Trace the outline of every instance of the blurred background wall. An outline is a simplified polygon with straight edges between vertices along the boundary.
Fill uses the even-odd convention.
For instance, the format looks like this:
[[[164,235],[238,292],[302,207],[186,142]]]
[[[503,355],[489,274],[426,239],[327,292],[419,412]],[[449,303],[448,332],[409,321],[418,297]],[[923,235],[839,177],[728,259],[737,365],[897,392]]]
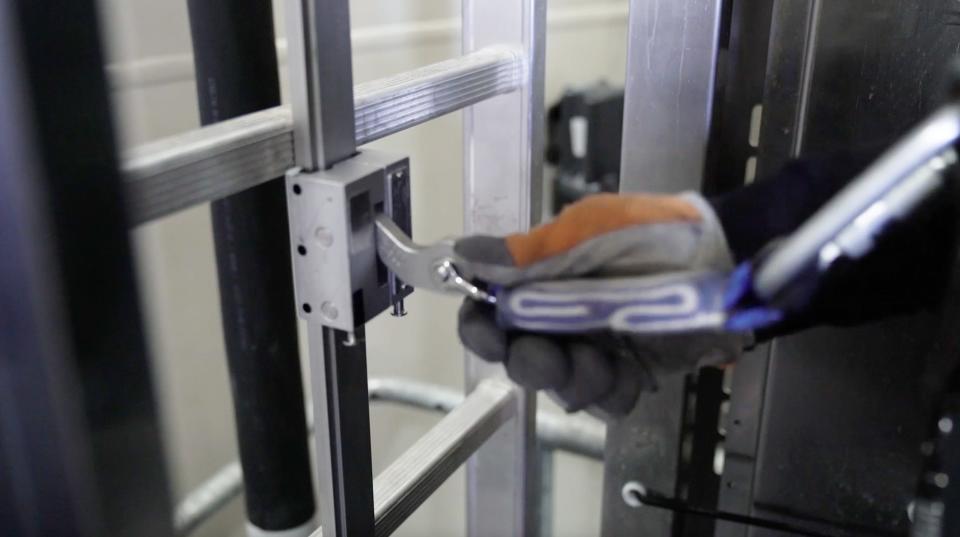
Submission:
[[[135,230],[141,286],[148,320],[174,497],[178,499],[237,455],[222,335],[208,207],[197,207]],[[180,1],[132,0],[100,0],[109,54],[107,69],[111,80],[118,130],[126,147],[198,127],[186,2]],[[459,55],[459,0],[354,0],[351,4],[353,30],[355,83],[366,81]],[[567,87],[603,80],[622,85],[625,67],[627,2],[623,0],[550,0],[547,65],[547,103],[553,102]],[[461,388],[463,372],[461,350],[455,335],[456,299],[419,292],[408,302],[409,316],[398,320],[385,315],[368,326],[369,372],[371,376],[401,376]],[[461,177],[461,119],[459,113],[377,142],[374,146],[411,155],[413,170],[414,233],[426,241],[458,233],[462,230]],[[559,456],[556,471],[555,536],[586,536],[598,533],[602,470],[601,464],[570,456]],[[384,468],[439,418],[417,411],[380,405],[371,408],[374,473]],[[464,479],[460,471],[396,533],[402,536],[455,536],[464,535]],[[195,534],[204,537],[242,535],[242,502],[235,501]],[[284,64],[282,5],[275,9],[281,68]]]

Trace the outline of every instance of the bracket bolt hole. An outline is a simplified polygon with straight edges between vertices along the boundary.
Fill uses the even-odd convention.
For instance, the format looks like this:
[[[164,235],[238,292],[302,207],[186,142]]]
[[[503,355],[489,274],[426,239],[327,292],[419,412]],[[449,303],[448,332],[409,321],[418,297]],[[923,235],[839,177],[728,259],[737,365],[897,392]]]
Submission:
[[[294,194],[299,195],[302,193],[302,189],[299,184],[294,184],[292,188]]]
[[[302,306],[303,311],[308,314],[312,312],[312,308],[310,304],[308,303],[304,303]]]
[[[301,245],[300,244],[297,248],[297,252],[302,256],[304,256],[307,254],[307,250],[305,246]]]

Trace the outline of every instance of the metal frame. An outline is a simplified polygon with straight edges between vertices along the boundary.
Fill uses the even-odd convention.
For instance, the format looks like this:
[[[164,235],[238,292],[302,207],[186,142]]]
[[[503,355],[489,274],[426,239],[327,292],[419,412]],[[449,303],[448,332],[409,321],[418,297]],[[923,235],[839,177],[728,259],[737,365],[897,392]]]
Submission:
[[[701,189],[715,98],[716,67],[721,35],[722,0],[632,0],[629,20],[628,62],[625,93],[621,170],[621,192],[672,192]],[[667,511],[651,509],[633,510],[621,500],[621,490],[625,479],[641,475],[645,484],[657,490],[675,492],[681,452],[681,439],[685,402],[685,377],[677,375],[662,379],[657,393],[645,394],[629,417],[609,428],[606,452],[602,530],[604,536],[633,535],[670,535],[674,517]]]
[[[479,103],[464,113],[464,232],[502,234],[526,229],[539,218],[542,186],[545,44],[546,0],[462,0],[463,52],[470,53],[495,44],[508,44],[522,50],[525,57],[523,79],[525,83],[520,92]],[[540,484],[535,435],[536,395],[532,392],[520,392],[517,397],[516,417],[485,444],[467,464],[467,527],[470,537],[498,535],[535,535],[539,530]],[[466,388],[473,391],[484,379],[501,377],[505,374],[499,367],[467,354]]]
[[[465,106],[480,103],[466,113],[466,227],[471,231],[514,231],[528,227],[538,209],[542,140],[545,1],[541,0],[492,2],[464,2],[464,48],[467,56],[374,84],[369,90],[381,103],[358,115],[354,111],[350,47],[349,12],[347,0],[287,0],[287,13],[295,157],[302,179],[356,156],[356,143],[375,133],[388,134]],[[363,326],[347,332],[329,328],[312,319],[306,306],[301,314],[307,322],[314,401],[321,523],[324,536],[388,535],[465,459],[479,448],[468,466],[468,526],[472,535],[532,535],[537,529],[539,503],[535,438],[535,397],[502,381],[503,372],[468,361],[468,399],[374,482],[370,475],[369,423]],[[485,99],[518,88],[522,90],[481,103]],[[288,175],[293,194],[298,176]],[[486,487],[493,487],[494,494],[478,494]],[[292,237],[301,225],[291,221]],[[501,227],[492,230],[487,223],[497,221]]]
[[[295,166],[292,109],[285,106],[257,112],[199,129],[161,139],[132,149],[122,158],[130,217],[134,225],[144,224],[189,207],[219,199],[262,183],[278,176]],[[356,145],[362,145],[495,96],[516,90],[523,81],[523,55],[510,47],[489,47],[457,59],[440,62],[402,74],[354,86]]]
[[[541,412],[537,415],[537,432],[541,461],[543,487],[542,504],[545,510],[552,507],[553,498],[551,492],[552,472],[547,472],[555,451],[563,451],[596,460],[602,460],[605,440],[605,426],[593,418],[565,416]],[[224,466],[181,500],[175,509],[174,524],[177,536],[187,536],[241,493],[244,486],[242,469],[236,460]],[[388,402],[433,412],[450,413],[464,402],[465,396],[458,391],[440,386],[399,378],[371,378],[367,385],[370,402]],[[458,438],[466,440],[469,435],[465,435],[459,424],[444,428]],[[380,504],[385,489],[374,484],[376,504]],[[545,519],[539,535],[553,535]],[[446,450],[437,450],[437,454],[446,457]],[[416,465],[415,460],[397,468]],[[503,384],[494,384],[494,392]],[[446,466],[457,468],[459,463]],[[375,482],[381,480],[382,473]]]

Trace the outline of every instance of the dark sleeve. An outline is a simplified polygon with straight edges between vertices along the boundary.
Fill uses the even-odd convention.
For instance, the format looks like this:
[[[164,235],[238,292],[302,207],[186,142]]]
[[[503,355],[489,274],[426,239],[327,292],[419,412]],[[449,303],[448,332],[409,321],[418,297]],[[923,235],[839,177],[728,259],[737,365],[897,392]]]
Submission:
[[[851,325],[892,316],[911,313],[937,305],[948,282],[957,242],[957,209],[954,180],[926,203],[908,220],[896,224],[883,236],[874,250],[862,259],[839,264],[823,279],[806,310],[759,336],[763,339],[792,332],[818,324]],[[771,241],[788,235],[842,189],[881,152],[867,151],[858,153],[845,153],[794,161],[788,164],[777,174],[711,200],[737,262],[753,258]]]

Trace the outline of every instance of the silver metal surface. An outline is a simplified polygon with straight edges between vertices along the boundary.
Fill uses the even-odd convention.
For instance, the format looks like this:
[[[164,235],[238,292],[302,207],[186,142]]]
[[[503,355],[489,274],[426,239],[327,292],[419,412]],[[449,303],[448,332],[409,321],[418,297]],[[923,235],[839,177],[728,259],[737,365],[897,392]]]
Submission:
[[[293,132],[293,116],[289,107],[277,107],[138,146],[127,152],[122,159],[130,217],[133,225],[139,225],[195,205],[216,200],[252,187],[279,176],[296,165]],[[362,145],[497,95],[514,91],[522,82],[522,54],[507,47],[490,47],[465,56],[433,64],[402,74],[354,86],[355,99],[356,145]]]
[[[585,416],[565,416],[540,411],[537,417],[537,427],[538,441],[543,452],[564,451],[598,460],[603,458],[605,435],[605,426],[601,421]],[[237,461],[232,461],[187,495],[177,507],[175,515],[175,529],[178,536],[186,536],[243,491],[242,472]],[[434,412],[448,413],[464,402],[464,395],[459,391],[433,384],[398,378],[371,378],[368,383],[368,393],[371,402],[390,402]],[[545,473],[543,477],[545,483],[549,478]],[[310,431],[314,428],[311,422]]]
[[[379,280],[375,218],[378,212],[392,210],[387,194],[391,175],[410,175],[408,158],[366,148],[350,159],[314,173],[289,172],[287,179],[288,201],[293,254],[293,264],[299,315],[305,320],[349,332],[385,310],[392,304],[387,280]]]
[[[713,109],[715,76],[720,34],[721,0],[632,0],[630,10],[620,187],[622,192],[675,192],[701,189]],[[676,484],[685,379],[683,375],[673,375],[660,379],[658,392],[644,395],[629,416],[608,428],[601,533],[604,537],[627,535],[670,535],[673,517],[669,512],[657,510],[634,511],[621,501],[622,475],[640,475],[652,486],[660,490],[673,490]]]
[[[546,0],[462,0],[463,51],[469,53],[500,44],[515,47],[524,57],[523,87],[519,92],[490,99],[467,109],[464,115],[464,192],[465,232],[500,234],[527,229],[541,215],[544,141],[544,87]],[[535,435],[536,397],[531,391],[519,394],[517,417],[495,434],[467,464],[467,527],[470,537],[535,535],[539,527],[539,468]],[[466,388],[471,391],[484,379],[504,375],[500,364],[489,364],[468,354],[466,366]]]
[[[772,298],[799,274],[811,259],[816,259],[822,248],[833,240],[859,216],[863,214],[876,202],[890,193],[905,180],[918,177],[915,172],[943,154],[960,138],[960,105],[951,104],[943,107],[914,129],[822,208],[773,252],[759,268],[754,283],[756,291],[761,298]]]
[[[404,282],[417,288],[443,292],[449,290],[445,282],[441,280],[436,270],[444,260],[454,261],[458,258],[453,249],[453,240],[441,240],[426,246],[416,244],[389,217],[379,214],[376,218],[376,248],[380,258],[388,268],[396,273]]]
[[[517,408],[514,399],[516,392],[507,382],[490,378],[482,382],[455,408],[374,480],[374,507],[377,537],[385,537],[391,534],[469,457],[502,425],[516,414]]]
[[[366,536],[373,534],[372,468],[367,393],[366,351],[363,325],[355,322],[352,292],[376,284],[376,258],[372,226],[373,204],[385,202],[383,168],[369,176],[356,171],[341,176],[348,168],[362,166],[362,158],[352,158],[356,151],[349,0],[285,0],[288,55],[297,167],[306,172],[338,174],[342,189],[330,206],[321,206],[322,198],[304,201],[294,187],[299,178],[287,178],[291,244],[299,255],[294,255],[294,280],[301,313],[306,319],[315,425],[316,478],[320,522],[325,537]],[[311,189],[304,186],[303,195],[315,194],[324,189],[319,182],[311,181]],[[309,266],[295,260],[316,250]],[[303,303],[304,291],[318,304]],[[328,258],[322,254],[324,247],[333,249]],[[350,191],[352,183],[362,191]],[[379,199],[370,199],[379,190]]]
[[[122,160],[129,217],[132,225],[139,225],[191,206],[219,199],[283,175],[293,164],[292,120],[288,109],[279,107],[258,112],[137,147],[127,152]]]
[[[356,99],[356,145],[362,145],[379,138],[408,128],[495,96],[516,90],[523,82],[523,53],[519,50],[502,46],[494,46],[457,58],[441,62],[398,75],[358,85],[355,89]]]
[[[713,107],[716,64],[722,0],[632,0],[629,20],[629,36],[624,108],[623,149],[621,163],[621,190],[631,192],[643,191],[670,192],[700,188]]]
[[[453,240],[442,240],[427,246],[417,245],[388,215],[376,215],[376,246],[379,257],[389,270],[395,273],[405,282],[410,285],[435,291],[459,293],[474,300],[495,304],[496,298],[469,281],[470,277],[461,269],[470,266],[453,250]]]
[[[352,155],[356,148],[349,3],[345,0],[285,0],[291,101],[293,111],[297,165],[308,172],[325,168]]]

